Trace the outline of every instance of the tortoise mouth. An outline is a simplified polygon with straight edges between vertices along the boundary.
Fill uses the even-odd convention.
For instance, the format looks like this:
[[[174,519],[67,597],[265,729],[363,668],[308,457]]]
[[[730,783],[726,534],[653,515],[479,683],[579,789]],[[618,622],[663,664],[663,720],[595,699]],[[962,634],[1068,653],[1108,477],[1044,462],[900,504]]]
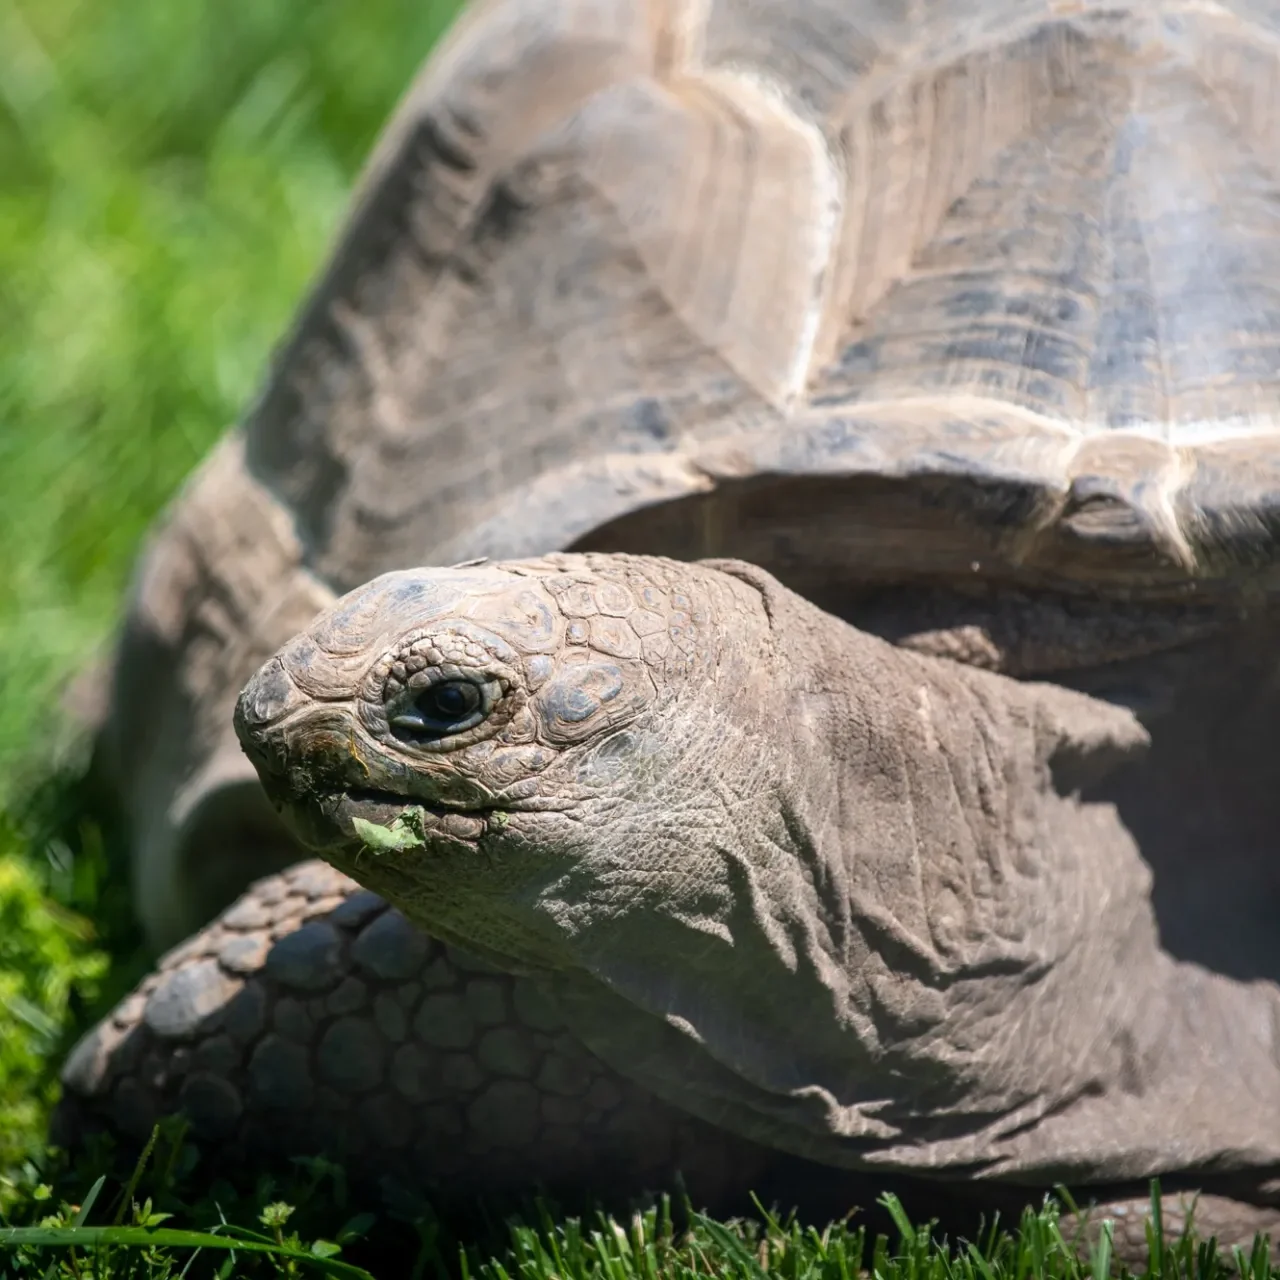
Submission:
[[[322,856],[339,855],[368,846],[370,838],[378,839],[378,832],[401,832],[403,848],[428,846],[435,840],[456,845],[460,841],[474,844],[486,831],[504,824],[506,810],[493,804],[483,807],[444,802],[427,797],[369,788],[336,788],[301,797],[296,795],[273,796],[279,809],[305,845]]]
[[[474,842],[484,833],[498,808],[445,802],[425,797],[369,788],[357,788],[336,792],[327,807],[329,818],[344,843],[368,843],[370,826],[386,831],[401,830],[410,844],[415,843],[410,837],[417,835],[417,844],[426,845],[434,838]]]

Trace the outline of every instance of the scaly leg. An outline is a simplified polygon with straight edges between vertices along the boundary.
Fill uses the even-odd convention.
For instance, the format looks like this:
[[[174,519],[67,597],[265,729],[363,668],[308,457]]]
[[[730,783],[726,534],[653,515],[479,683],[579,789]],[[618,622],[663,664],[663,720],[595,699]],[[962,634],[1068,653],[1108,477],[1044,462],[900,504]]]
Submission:
[[[682,1114],[612,1071],[569,1034],[533,982],[504,974],[426,936],[378,898],[321,862],[306,862],[258,883],[209,927],[166,956],[154,973],[75,1049],[64,1071],[65,1097],[55,1123],[56,1139],[68,1145],[87,1129],[104,1125],[142,1140],[160,1115],[185,1111],[196,1137],[233,1162],[275,1153],[327,1152],[359,1175],[398,1174],[406,1179],[495,1192],[543,1185],[624,1193],[662,1185],[679,1168],[698,1199],[712,1201],[753,1182],[768,1153]]]

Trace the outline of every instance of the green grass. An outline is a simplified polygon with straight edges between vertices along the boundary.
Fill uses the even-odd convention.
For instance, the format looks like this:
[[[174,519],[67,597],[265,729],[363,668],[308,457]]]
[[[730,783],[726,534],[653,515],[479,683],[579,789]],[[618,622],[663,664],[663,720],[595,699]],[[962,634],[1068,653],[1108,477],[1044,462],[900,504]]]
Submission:
[[[0,1227],[0,1275],[30,1276],[104,1279],[171,1280],[188,1276],[327,1276],[347,1280],[378,1280],[378,1276],[468,1280],[850,1280],[865,1276],[880,1280],[1107,1280],[1132,1274],[1114,1260],[1109,1226],[1087,1248],[1052,1197],[1026,1210],[1011,1231],[993,1219],[972,1241],[941,1238],[931,1223],[914,1223],[899,1200],[887,1194],[878,1201],[894,1229],[873,1235],[856,1215],[818,1228],[760,1207],[756,1217],[721,1222],[664,1198],[619,1219],[602,1213],[568,1217],[537,1201],[522,1215],[491,1224],[470,1242],[460,1242],[423,1207],[386,1224],[401,1235],[392,1269],[378,1271],[368,1248],[382,1224],[371,1214],[342,1215],[340,1177],[327,1197],[314,1193],[335,1171],[320,1161],[306,1162],[304,1197],[329,1216],[324,1234],[314,1232],[314,1216],[287,1201],[270,1199],[272,1187],[258,1187],[259,1208],[250,1226],[230,1221],[215,1201],[188,1214],[205,1220],[202,1229],[176,1224],[164,1205],[178,1184],[172,1162],[153,1151],[139,1163],[125,1186],[108,1193],[105,1178],[95,1179],[81,1203],[52,1205],[47,1185],[26,1202],[31,1225]],[[1149,1262],[1144,1274],[1155,1280],[1274,1280],[1265,1240],[1224,1256],[1213,1242],[1165,1238],[1160,1227],[1158,1184],[1152,1184],[1153,1215],[1147,1230]],[[161,1202],[143,1193],[146,1181],[155,1182]]]
[[[894,1223],[894,1234],[872,1233],[851,1218],[817,1228],[763,1209],[755,1218],[719,1222],[665,1198],[620,1220],[601,1213],[585,1217],[561,1216],[542,1204],[503,1224],[503,1239],[490,1233],[481,1244],[462,1245],[443,1236],[438,1222],[421,1216],[412,1223],[415,1239],[396,1264],[396,1276],[456,1278],[460,1280],[848,1280],[865,1276],[880,1280],[1105,1280],[1132,1274],[1115,1264],[1109,1227],[1089,1250],[1063,1224],[1055,1201],[1027,1208],[1012,1232],[993,1222],[973,1241],[941,1239],[929,1223],[914,1224],[897,1198],[887,1194],[879,1201]],[[292,1228],[295,1207],[280,1200],[263,1205],[253,1227],[229,1225],[221,1215],[207,1231],[176,1228],[147,1201],[122,1200],[109,1219],[99,1179],[81,1205],[62,1205],[34,1227],[0,1228],[0,1250],[8,1243],[12,1274],[122,1280],[124,1276],[160,1280],[189,1276],[327,1276],[345,1280],[378,1280],[355,1256],[374,1222],[369,1216],[347,1220],[330,1238],[307,1236]],[[1156,1215],[1148,1231],[1149,1264],[1144,1274],[1155,1280],[1274,1280],[1265,1242],[1227,1256],[1190,1236],[1165,1240]]]
[[[546,1213],[458,1240],[416,1199],[379,1204],[376,1219],[349,1194],[340,1169],[307,1159],[236,1186],[200,1178],[199,1155],[170,1124],[142,1165],[122,1173],[106,1144],[68,1160],[43,1143],[58,1062],[72,1036],[126,988],[145,966],[111,829],[78,786],[77,673],[105,648],[145,527],[253,392],[269,355],[328,245],[354,174],[379,126],[457,3],[446,0],[0,0],[0,525],[5,571],[0,577],[0,1276],[149,1277],[260,1275],[459,1275],[480,1280],[680,1280],[696,1276],[837,1280],[868,1272],[880,1280],[1101,1280],[1114,1269],[1104,1254],[1082,1265],[1062,1239],[1052,1208],[1029,1214],[1014,1234],[942,1248],[898,1214],[897,1240],[871,1239],[855,1223],[814,1230],[789,1221],[726,1224],[652,1208],[627,1221],[554,1219]],[[1224,1264],[1213,1252],[1154,1241],[1153,1274],[1216,1280]],[[1238,1258],[1243,1275],[1270,1275],[1261,1258]]]

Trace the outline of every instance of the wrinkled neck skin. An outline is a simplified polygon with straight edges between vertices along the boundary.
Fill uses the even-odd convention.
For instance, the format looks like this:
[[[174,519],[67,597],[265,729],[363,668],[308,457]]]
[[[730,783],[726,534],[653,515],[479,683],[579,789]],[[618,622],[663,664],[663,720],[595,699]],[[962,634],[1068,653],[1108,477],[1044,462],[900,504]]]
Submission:
[[[569,871],[542,889],[536,908],[566,941],[576,963],[550,980],[578,1033],[604,1058],[685,1109],[760,1141],[829,1164],[1029,1180],[1141,1177],[1175,1168],[1258,1169],[1280,1160],[1273,989],[1233,983],[1171,960],[1158,948],[1147,868],[1111,807],[1079,802],[1079,783],[1143,751],[1145,736],[1127,714],[1053,686],[1028,685],[898,650],[819,611],[757,570],[725,562],[720,569],[756,589],[733,626],[700,692],[704,705],[637,726],[634,746],[668,762],[660,786],[601,802],[629,809],[624,823],[584,822],[583,850]]]

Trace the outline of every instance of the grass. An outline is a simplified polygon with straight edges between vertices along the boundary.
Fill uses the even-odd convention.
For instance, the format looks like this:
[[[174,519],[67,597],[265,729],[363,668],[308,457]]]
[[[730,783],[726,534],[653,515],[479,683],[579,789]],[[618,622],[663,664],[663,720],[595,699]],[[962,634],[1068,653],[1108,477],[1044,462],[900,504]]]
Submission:
[[[396,1221],[406,1244],[387,1276],[468,1280],[855,1280],[1105,1280],[1130,1274],[1114,1263],[1110,1230],[1105,1226],[1090,1251],[1063,1225],[1054,1199],[1026,1209],[1011,1232],[994,1221],[972,1241],[940,1239],[930,1223],[914,1223],[894,1195],[879,1198],[895,1230],[874,1235],[852,1217],[817,1228],[758,1206],[758,1217],[719,1222],[665,1197],[620,1219],[603,1214],[567,1217],[536,1201],[523,1216],[495,1225],[468,1244],[455,1240],[427,1210]],[[159,1194],[172,1199],[174,1166],[144,1156],[123,1189],[109,1196],[100,1176],[79,1204],[63,1203],[30,1226],[0,1227],[0,1278],[7,1274],[102,1280],[170,1280],[190,1276],[326,1276],[346,1280],[379,1280],[361,1252],[379,1224],[372,1215],[334,1216],[334,1199],[319,1198],[333,1225],[325,1236],[294,1225],[296,1207],[285,1200],[264,1200],[252,1227],[233,1224],[215,1203],[211,1224],[200,1230],[171,1225],[171,1214],[138,1193],[150,1169],[161,1173]],[[1153,1184],[1147,1275],[1154,1280],[1274,1280],[1265,1240],[1227,1255],[1189,1235],[1170,1241],[1161,1231],[1158,1185]],[[311,1160],[312,1191],[333,1171]]]
[[[236,1185],[202,1179],[198,1155],[175,1124],[163,1125],[142,1163],[123,1173],[106,1144],[69,1159],[44,1146],[57,1064],[74,1034],[96,1018],[147,966],[130,911],[111,825],[77,786],[79,689],[71,681],[106,645],[144,529],[254,390],[270,351],[328,246],[353,176],[381,122],[457,4],[446,0],[0,0],[0,544],[6,551],[0,586],[0,1276],[164,1278],[201,1275],[460,1276],[465,1280],[677,1280],[687,1277],[914,1280],[1103,1280],[1115,1270],[1105,1251],[1082,1263],[1063,1240],[1052,1205],[1028,1214],[1012,1233],[992,1232],[980,1246],[938,1244],[891,1200],[898,1239],[872,1238],[855,1223],[816,1229],[778,1218],[723,1224],[666,1206],[639,1211],[630,1221],[557,1219],[545,1207],[458,1239],[411,1195],[379,1205],[377,1219],[349,1194],[340,1168],[304,1159]],[[1227,1260],[1189,1243],[1173,1248],[1154,1238],[1152,1275],[1217,1280]],[[1270,1276],[1262,1255],[1233,1260],[1243,1276]]]

